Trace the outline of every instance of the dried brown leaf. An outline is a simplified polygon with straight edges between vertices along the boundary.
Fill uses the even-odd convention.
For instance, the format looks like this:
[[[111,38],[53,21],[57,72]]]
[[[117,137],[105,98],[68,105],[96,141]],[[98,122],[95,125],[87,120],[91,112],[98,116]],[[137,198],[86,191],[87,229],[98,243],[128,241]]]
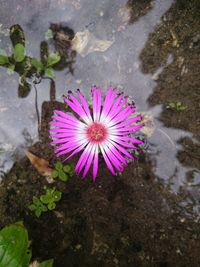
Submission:
[[[38,172],[43,176],[47,176],[47,177],[51,176],[53,169],[49,167],[49,162],[46,160],[42,158],[38,157],[30,152],[28,151],[26,151],[26,155],[30,161],[31,163]]]

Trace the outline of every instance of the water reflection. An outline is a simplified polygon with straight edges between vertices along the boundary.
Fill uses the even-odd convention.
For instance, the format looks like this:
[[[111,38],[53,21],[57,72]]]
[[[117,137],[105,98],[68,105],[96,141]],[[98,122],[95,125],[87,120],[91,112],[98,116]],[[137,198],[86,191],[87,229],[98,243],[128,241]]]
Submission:
[[[198,78],[199,72],[196,67],[199,50],[199,38],[197,33],[199,26],[199,17],[197,13],[199,5],[199,1],[192,1],[188,6],[185,1],[177,1],[169,11],[163,18],[162,22],[150,36],[140,56],[142,64],[142,72],[151,74],[156,83],[152,93],[147,100],[150,106],[154,110],[160,106],[160,110],[156,115],[156,121],[157,127],[161,132],[156,131],[151,140],[154,144],[157,144],[157,148],[160,152],[159,155],[153,156],[156,160],[155,172],[158,176],[166,181],[174,190],[183,194],[189,194],[188,198],[193,198],[196,206],[195,210],[199,210],[199,199],[197,196],[198,185],[200,181],[200,173],[199,140],[200,127],[198,114],[200,113],[199,104],[200,98],[198,86]],[[179,102],[182,103],[183,109],[174,108],[168,110],[167,105]],[[169,54],[174,59],[167,65]],[[160,67],[162,70],[158,75],[154,75]],[[172,20],[178,16],[179,20]],[[172,145],[167,140],[171,140]],[[192,186],[195,185],[195,190]]]
[[[1,97],[3,101],[11,92],[8,94],[7,90],[17,86],[18,88],[18,97],[23,98],[30,96],[26,102],[14,102],[12,97],[11,101],[8,100],[1,103],[1,128],[2,126],[0,147],[1,151],[0,160],[0,164],[1,172],[8,170],[12,165],[13,160],[19,155],[23,155],[23,150],[28,144],[26,136],[31,136],[35,141],[37,137],[37,130],[40,134],[40,116],[41,102],[39,94],[40,87],[46,85],[46,89],[43,90],[47,98],[50,90],[50,97],[51,101],[56,98],[55,71],[60,71],[64,70],[65,74],[69,74],[73,75],[73,63],[75,62],[76,52],[71,49],[70,41],[74,35],[73,30],[68,27],[61,24],[51,24],[50,29],[52,32],[52,39],[47,41],[41,41],[40,46],[40,59],[29,55],[28,45],[26,43],[24,30],[22,28],[18,23],[9,28],[9,36],[13,47],[7,47],[4,37],[1,39],[5,49],[0,51],[1,52],[0,65],[8,70],[1,73],[0,72],[2,83]],[[9,121],[16,120],[15,116],[11,112],[12,108],[16,108],[17,123],[15,123],[14,129],[16,137],[12,139],[13,125],[9,125]],[[15,84],[15,86],[11,86],[11,83]],[[34,109],[30,109],[31,105]],[[19,46],[20,49],[15,48]],[[18,79],[16,74],[20,77]],[[45,80],[48,79],[49,83]],[[34,88],[33,92],[30,91]]]
[[[34,84],[41,82],[41,79],[46,78],[53,79],[54,75],[54,69],[58,70],[62,70],[68,67],[69,73],[73,74],[73,69],[72,65],[75,61],[76,52],[71,50],[71,45],[70,41],[74,36],[73,30],[72,30],[66,26],[64,28],[62,25],[52,24],[49,31],[52,31],[52,37],[55,41],[53,44],[55,52],[49,52],[49,46],[47,41],[42,41],[40,45],[40,59],[28,56],[26,53],[25,40],[25,35],[23,30],[19,24],[11,26],[10,31],[10,38],[12,43],[13,49],[12,47],[13,52],[11,55],[7,55],[6,51],[2,50],[0,55],[1,59],[0,65],[7,68],[7,73],[11,75],[13,71],[14,72],[19,73],[18,97],[26,97],[30,93],[31,87],[31,80]]]
[[[61,23],[57,24],[53,23],[50,26],[51,31],[52,29],[53,35],[53,44],[56,50],[57,51],[58,51],[61,56],[61,60],[60,61],[56,66],[56,70],[62,70],[67,67],[69,71],[65,74],[71,73],[73,76],[74,70],[73,64],[75,63],[76,51],[72,50],[71,47],[71,42],[75,35],[74,31],[65,24]]]

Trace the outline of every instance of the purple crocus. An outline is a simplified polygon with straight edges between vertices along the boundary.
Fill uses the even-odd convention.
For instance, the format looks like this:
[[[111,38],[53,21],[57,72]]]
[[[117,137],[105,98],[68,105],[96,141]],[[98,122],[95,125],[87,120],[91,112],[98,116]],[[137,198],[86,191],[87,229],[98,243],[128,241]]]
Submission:
[[[139,130],[143,126],[137,122],[141,120],[141,116],[132,117],[135,110],[135,105],[132,103],[127,103],[129,97],[125,97],[123,92],[117,95],[117,90],[110,87],[108,89],[104,101],[102,101],[101,93],[101,89],[94,86],[92,90],[93,99],[92,108],[90,108],[80,90],[77,90],[78,99],[76,98],[70,90],[68,94],[68,98],[64,98],[66,103],[77,116],[72,115],[63,111],[55,110],[55,115],[52,116],[53,120],[50,124],[55,128],[50,128],[50,134],[53,139],[52,144],[57,146],[55,150],[56,155],[59,156],[70,153],[65,160],[70,158],[79,152],[83,150],[83,151],[75,167],[75,172],[78,174],[82,172],[82,176],[85,178],[93,162],[93,180],[95,180],[97,175],[99,154],[101,152],[108,168],[113,175],[115,175],[116,171],[121,172],[127,164],[127,158],[134,159],[129,150],[138,148],[134,145],[144,143],[140,140],[132,137],[132,134]]]

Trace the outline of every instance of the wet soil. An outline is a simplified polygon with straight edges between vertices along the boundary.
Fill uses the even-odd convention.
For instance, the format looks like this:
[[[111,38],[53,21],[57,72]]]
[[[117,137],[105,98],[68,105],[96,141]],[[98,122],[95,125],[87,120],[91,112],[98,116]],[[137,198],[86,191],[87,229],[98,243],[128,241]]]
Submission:
[[[184,187],[194,183],[194,187],[189,190],[197,197],[197,203],[199,203],[199,180],[195,180],[195,173],[199,175],[200,167],[200,113],[200,72],[198,67],[200,62],[200,2],[195,0],[191,1],[180,0],[175,2],[168,12],[162,17],[162,22],[149,37],[148,41],[145,46],[140,56],[142,71],[152,75],[152,79],[156,80],[156,86],[147,101],[152,108],[158,105],[162,105],[162,111],[158,118],[166,127],[184,130],[188,132],[192,133],[192,137],[180,137],[177,143],[183,147],[177,151],[176,157],[183,166],[193,168],[187,172],[187,178]],[[179,101],[187,108],[185,110],[179,111],[167,108],[169,103],[175,103]],[[159,74],[159,69],[163,71]],[[170,56],[172,60],[169,60]]]
[[[96,266],[174,266],[200,266],[199,252],[200,246],[200,226],[188,209],[188,215],[181,207],[181,197],[174,194],[155,179],[152,169],[153,167],[145,152],[141,150],[138,160],[130,164],[122,176],[113,177],[105,167],[103,160],[100,161],[98,181],[93,182],[90,176],[84,180],[74,175],[67,183],[59,182],[49,185],[46,179],[37,172],[26,157],[17,162],[12,169],[6,176],[0,188],[0,219],[0,227],[22,219],[28,229],[32,244],[34,258],[43,259],[54,257],[55,261],[55,267]],[[56,160],[53,155],[53,151],[48,142],[48,123],[54,108],[64,109],[64,105],[53,101],[43,103],[41,131],[41,141],[28,148],[31,152],[42,158],[47,158],[52,165]],[[55,210],[45,213],[38,220],[27,208],[31,201],[33,195],[38,196],[42,193],[44,185],[55,186],[63,193],[62,199],[58,204]]]
[[[190,131],[199,137],[200,133],[200,119],[199,115],[200,111],[200,92],[199,88],[200,80],[199,70],[198,66],[200,62],[200,2],[197,0],[189,1],[181,0],[176,2],[164,16],[161,23],[150,36],[140,56],[142,63],[141,67],[144,73],[150,73],[156,81],[157,83],[153,93],[148,100],[150,105],[154,106],[159,104],[163,104],[163,111],[159,119],[168,127],[179,128],[185,130]],[[182,112],[175,112],[169,109],[166,109],[167,103],[176,102],[178,101],[183,103],[188,107]],[[163,70],[160,75],[155,75],[158,68],[163,67]],[[167,64],[168,56],[172,57],[172,64]]]

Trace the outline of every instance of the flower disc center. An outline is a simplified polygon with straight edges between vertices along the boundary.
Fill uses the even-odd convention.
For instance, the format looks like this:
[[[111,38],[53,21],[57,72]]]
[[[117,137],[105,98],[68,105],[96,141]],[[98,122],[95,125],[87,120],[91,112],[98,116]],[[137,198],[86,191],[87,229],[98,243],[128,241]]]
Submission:
[[[88,138],[90,141],[91,142],[95,143],[99,143],[105,140],[107,136],[107,130],[103,124],[99,123],[94,123],[87,128],[87,133],[86,133]]]

